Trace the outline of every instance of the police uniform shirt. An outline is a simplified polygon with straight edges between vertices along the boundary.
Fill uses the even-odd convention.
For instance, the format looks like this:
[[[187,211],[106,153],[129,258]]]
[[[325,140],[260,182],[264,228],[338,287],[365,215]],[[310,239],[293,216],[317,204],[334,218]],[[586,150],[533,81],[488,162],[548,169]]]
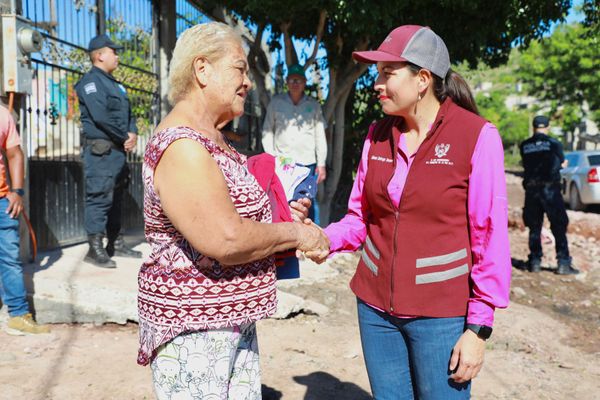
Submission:
[[[111,140],[115,143],[121,145],[128,139],[128,132],[137,133],[137,127],[131,111],[131,107],[124,86],[107,73],[94,65],[91,70],[82,77],[75,87],[79,99],[82,128],[86,139],[104,139]]]
[[[563,148],[561,143],[557,140],[542,133],[536,133],[530,138],[521,143],[520,149],[524,170],[524,183],[544,183],[559,182],[561,165],[564,160]]]

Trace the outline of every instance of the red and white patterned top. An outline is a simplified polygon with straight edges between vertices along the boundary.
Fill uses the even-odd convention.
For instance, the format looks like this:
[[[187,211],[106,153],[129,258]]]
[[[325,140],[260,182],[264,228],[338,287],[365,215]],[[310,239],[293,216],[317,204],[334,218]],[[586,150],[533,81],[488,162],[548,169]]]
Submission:
[[[154,171],[164,152],[175,140],[185,138],[198,141],[205,147],[217,163],[225,178],[232,201],[241,217],[261,222],[271,222],[272,215],[268,197],[248,170],[246,158],[230,146],[231,153],[225,151],[205,136],[187,127],[173,127],[161,131],[154,135],[147,145],[143,167],[145,235],[152,251],[149,259],[144,262],[138,276],[138,303],[140,338],[138,363],[145,366],[151,361],[155,351],[159,346],[186,332],[227,327],[253,322],[271,316],[276,308],[275,270],[273,257],[234,266],[223,266],[217,261],[200,253],[192,247],[166,216],[154,187]],[[201,173],[189,171],[181,171],[181,173]]]

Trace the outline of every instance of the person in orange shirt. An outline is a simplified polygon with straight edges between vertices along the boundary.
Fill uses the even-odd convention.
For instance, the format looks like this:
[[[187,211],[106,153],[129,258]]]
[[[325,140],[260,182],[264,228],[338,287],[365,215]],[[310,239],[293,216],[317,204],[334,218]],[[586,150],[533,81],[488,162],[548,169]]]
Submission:
[[[8,110],[0,105],[0,167],[0,290],[2,303],[6,305],[10,317],[6,327],[7,333],[15,335],[49,333],[48,326],[39,325],[34,321],[30,312],[27,300],[27,293],[24,285],[22,265],[20,261],[19,250],[19,215],[23,211],[24,157],[21,147],[21,142],[13,119]],[[2,152],[6,153],[7,162],[11,185],[8,185],[7,174],[3,159]]]

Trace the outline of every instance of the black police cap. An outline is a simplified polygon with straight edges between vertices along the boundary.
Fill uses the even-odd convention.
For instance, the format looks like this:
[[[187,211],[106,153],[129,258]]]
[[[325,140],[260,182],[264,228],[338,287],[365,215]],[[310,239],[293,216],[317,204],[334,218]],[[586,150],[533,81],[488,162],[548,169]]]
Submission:
[[[108,47],[115,50],[120,50],[124,47],[115,43],[105,34],[101,34],[91,39],[88,46],[88,52],[90,52],[101,48]]]
[[[536,128],[545,128],[549,126],[549,119],[545,116],[539,115],[533,118],[533,127]]]

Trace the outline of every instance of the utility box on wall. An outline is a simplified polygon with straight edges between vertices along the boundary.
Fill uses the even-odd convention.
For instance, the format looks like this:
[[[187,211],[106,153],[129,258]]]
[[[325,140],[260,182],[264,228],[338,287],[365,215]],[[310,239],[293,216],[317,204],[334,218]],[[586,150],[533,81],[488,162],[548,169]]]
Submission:
[[[39,51],[42,49],[43,38],[39,31],[34,29],[31,21],[13,14],[2,14],[1,18],[2,30],[2,50],[1,54],[2,76],[0,83],[0,94],[4,95],[8,92],[31,94],[31,86],[33,70],[30,57],[31,53]]]

